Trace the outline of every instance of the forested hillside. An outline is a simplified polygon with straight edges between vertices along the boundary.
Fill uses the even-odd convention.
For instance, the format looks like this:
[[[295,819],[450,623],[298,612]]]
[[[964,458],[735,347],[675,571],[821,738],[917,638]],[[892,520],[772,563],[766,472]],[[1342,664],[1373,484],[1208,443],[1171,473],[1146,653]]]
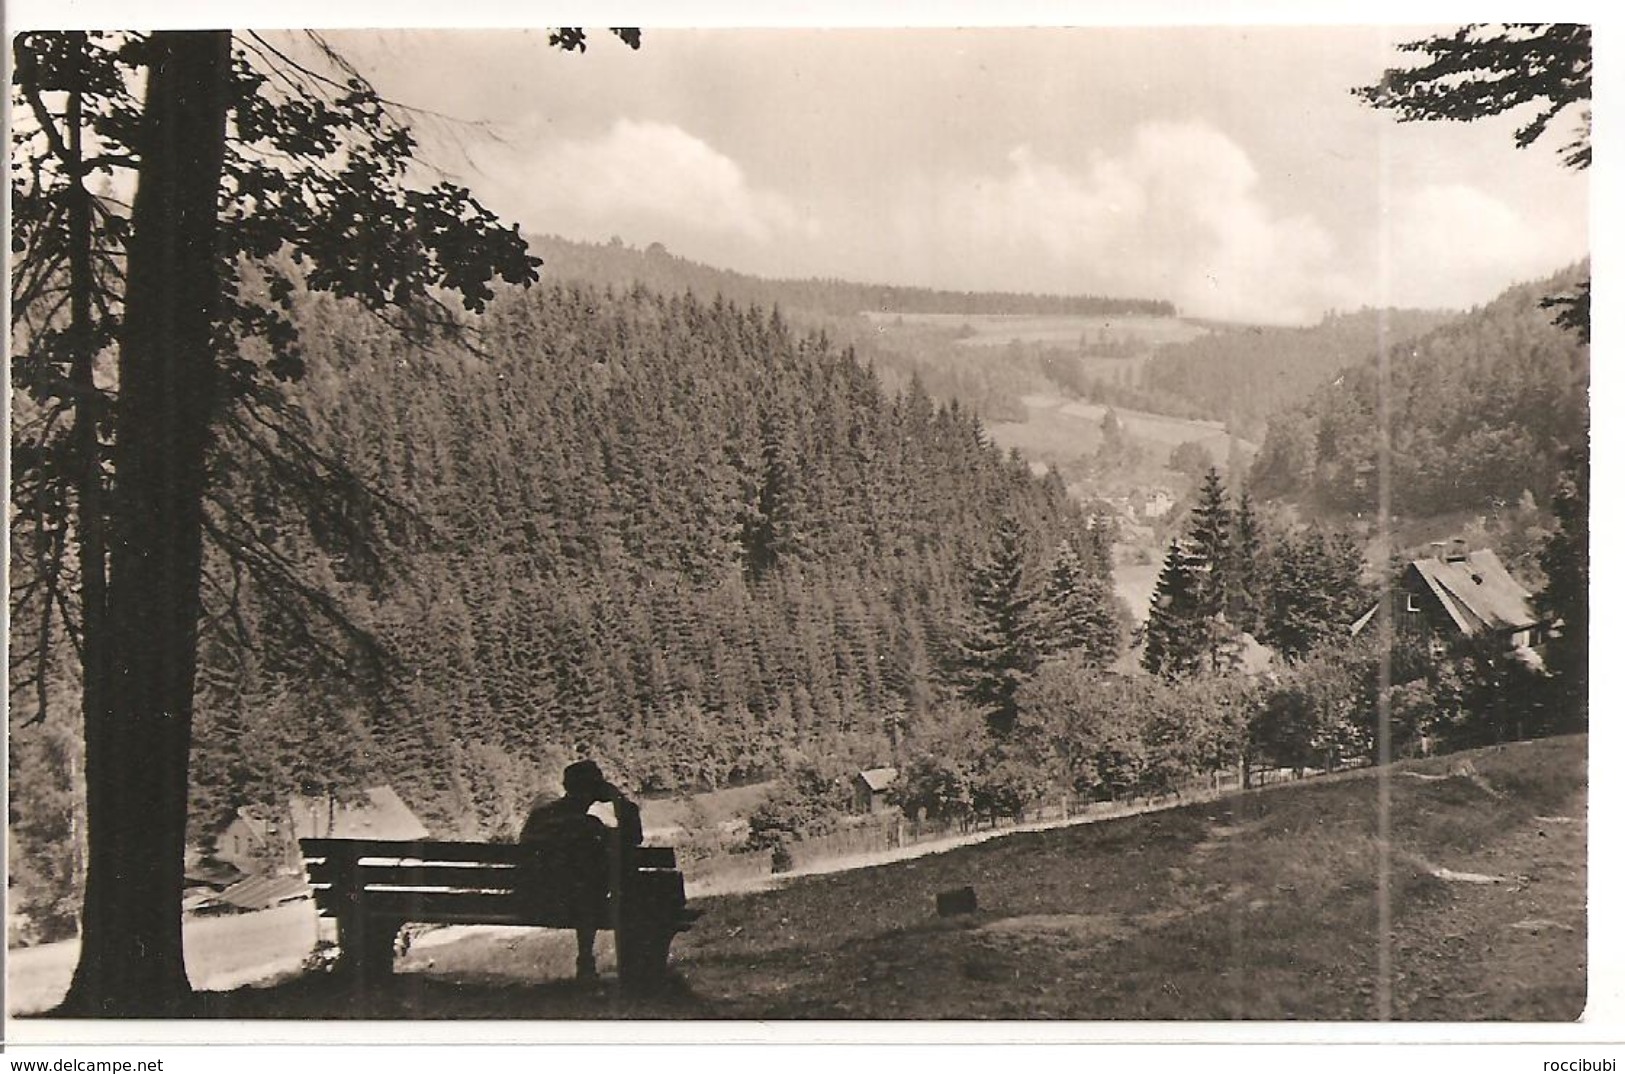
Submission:
[[[1022,420],[1021,395],[1097,387],[1084,374],[1070,343],[1061,350],[1015,342],[995,350],[960,345],[971,331],[967,321],[980,317],[1172,317],[1173,305],[1160,300],[1002,293],[973,293],[857,283],[831,279],[776,280],[719,269],[670,254],[658,243],[642,249],[619,243],[578,243],[554,237],[531,237],[531,249],[544,260],[546,277],[557,282],[600,288],[640,288],[671,297],[692,294],[706,302],[719,295],[736,305],[776,309],[798,330],[826,333],[835,347],[856,346],[888,390],[907,390],[915,380],[938,403],[956,402],[987,420]],[[943,323],[903,323],[902,314],[941,317]],[[1172,399],[1170,412],[1181,413],[1182,400]]]
[[[1387,423],[1392,439],[1392,510],[1401,515],[1430,515],[1516,503],[1526,490],[1541,504],[1549,502],[1567,448],[1584,444],[1588,413],[1589,349],[1575,334],[1554,325],[1552,310],[1541,307],[1542,298],[1577,287],[1590,269],[1581,264],[1548,279],[1512,287],[1487,306],[1391,350],[1391,390]],[[1327,509],[1352,512],[1373,510],[1377,503],[1377,451],[1380,432],[1378,369],[1375,356],[1345,369],[1305,403],[1272,416],[1263,449],[1251,473],[1256,495],[1305,499]]]
[[[1255,438],[1263,433],[1266,420],[1277,410],[1297,404],[1342,369],[1376,354],[1384,330],[1390,345],[1400,345],[1442,325],[1457,314],[1440,311],[1395,310],[1383,311],[1367,309],[1352,313],[1328,315],[1317,325],[1302,328],[1211,325],[1212,332],[1189,341],[1160,348],[1148,359],[1141,376],[1141,389],[1154,396],[1171,397],[1197,409],[1201,416],[1226,421],[1239,433]]]
[[[247,411],[229,416],[211,502],[189,814],[193,840],[204,843],[236,806],[391,783],[440,834],[495,834],[576,755],[595,754],[639,792],[702,788],[774,775],[809,758],[834,768],[882,764],[963,687],[965,644],[975,641],[975,575],[1014,528],[1028,579],[1071,577],[1067,615],[1117,631],[1106,527],[1093,530],[1056,475],[1045,480],[986,440],[974,410],[928,391],[925,377],[879,373],[813,325],[863,324],[860,318],[776,313],[716,295],[560,284],[503,298],[465,328],[472,347],[394,329],[352,306],[300,291],[291,301],[304,345],[275,429]],[[12,574],[25,582],[10,634],[13,709],[19,713],[10,756],[15,875],[43,935],[71,928],[81,874],[73,834],[82,824],[79,687],[67,628],[33,578],[37,544],[13,530]],[[53,660],[41,666],[38,642],[49,638]]]
[[[344,638],[325,649],[305,643],[266,593],[238,599],[233,628],[246,628],[269,661],[243,660],[224,633],[211,644],[195,761],[199,819],[245,799],[275,799],[292,787],[343,789],[386,778],[443,830],[495,830],[578,752],[597,755],[643,790],[710,786],[774,773],[797,754],[884,764],[894,737],[928,707],[954,653],[972,566],[990,550],[1002,518],[1016,520],[1035,570],[1069,541],[1099,578],[1110,560],[1062,489],[984,443],[973,415],[934,405],[920,392],[889,398],[852,354],[794,334],[777,317],[721,303],[555,287],[501,301],[480,325],[487,358],[444,349],[422,356],[352,313],[326,302],[308,311],[328,343],[300,389],[321,441],[378,487],[400,516],[393,572],[334,542],[322,566],[354,617],[383,642],[389,663],[358,678]],[[316,566],[317,550],[289,548],[289,559]]]
[[[1131,314],[1173,316],[1173,304],[1160,300],[1012,293],[960,292],[901,286],[858,283],[835,279],[773,280],[708,266],[670,254],[659,242],[641,250],[622,244],[577,243],[551,236],[529,238],[533,253],[543,258],[549,278],[598,286],[627,286],[637,282],[659,293],[680,294],[688,290],[705,297],[720,293],[741,305],[779,306],[809,313],[844,317],[866,312],[949,314],[960,316],[1009,314],[1044,315]]]

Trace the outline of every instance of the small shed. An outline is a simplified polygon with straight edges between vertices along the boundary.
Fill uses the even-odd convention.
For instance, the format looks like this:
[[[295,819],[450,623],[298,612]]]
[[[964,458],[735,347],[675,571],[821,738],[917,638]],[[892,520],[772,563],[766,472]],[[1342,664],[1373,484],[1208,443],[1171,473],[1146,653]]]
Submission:
[[[218,900],[239,912],[260,910],[310,898],[312,893],[303,875],[251,877],[229,887],[218,895]]]
[[[879,767],[860,771],[853,779],[853,803],[854,811],[860,813],[877,813],[883,811],[886,806],[884,793],[897,780],[898,770],[894,767]]]

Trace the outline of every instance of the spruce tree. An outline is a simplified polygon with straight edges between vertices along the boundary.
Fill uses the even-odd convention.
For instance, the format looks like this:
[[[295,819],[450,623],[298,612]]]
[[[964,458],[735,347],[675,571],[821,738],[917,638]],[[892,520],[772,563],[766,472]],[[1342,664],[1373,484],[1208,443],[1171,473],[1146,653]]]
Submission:
[[[1240,494],[1233,521],[1232,582],[1228,618],[1238,630],[1257,635],[1261,629],[1265,564],[1265,531],[1249,492],[1244,489]]]
[[[1271,566],[1262,631],[1263,639],[1291,660],[1301,658],[1319,645],[1348,636],[1347,630],[1359,613],[1364,593],[1360,583],[1362,562],[1358,547],[1347,533],[1315,529],[1281,536],[1270,553]]]
[[[1234,663],[1239,652],[1236,627],[1227,619],[1236,593],[1234,553],[1232,547],[1232,516],[1217,469],[1210,468],[1205,476],[1183,538],[1177,543],[1163,572],[1168,584],[1160,577],[1155,597],[1154,622],[1160,610],[1159,643],[1171,645],[1176,656],[1152,656],[1148,647],[1145,665],[1175,676],[1202,666],[1218,671]],[[1177,559],[1180,569],[1171,576],[1168,568]],[[1184,657],[1188,650],[1198,655],[1194,663]],[[1147,644],[1154,635],[1148,623]]]
[[[1144,630],[1145,647],[1142,658],[1143,666],[1153,674],[1174,678],[1201,670],[1208,655],[1204,631],[1195,629],[1200,621],[1201,562],[1193,556],[1182,539],[1176,539],[1170,546],[1154,592],[1150,616]]]
[[[1548,578],[1547,586],[1537,601],[1543,614],[1559,624],[1558,633],[1548,648],[1550,666],[1557,680],[1566,726],[1584,727],[1587,717],[1589,606],[1589,451],[1583,443],[1570,452],[1567,469],[1560,479],[1552,506],[1557,524],[1540,553],[1540,563]]]
[[[1103,666],[1115,658],[1120,646],[1119,624],[1113,611],[1111,590],[1108,582],[1089,570],[1069,542],[1063,541],[1057,550],[1039,606],[1042,614],[1042,650],[1047,655],[1074,654],[1091,666]]]
[[[1222,480],[1216,468],[1210,468],[1206,472],[1188,528],[1186,549],[1197,572],[1196,591],[1196,606],[1199,614],[1207,619],[1217,617],[1227,612],[1233,587],[1232,534],[1232,517]]]
[[[1035,598],[1026,586],[1022,531],[1013,518],[1006,516],[1001,519],[990,558],[973,569],[970,581],[972,611],[960,642],[956,671],[962,697],[985,713],[989,728],[997,735],[1007,735],[1016,725],[1018,714],[1016,697],[1019,687],[1030,678],[1040,662],[1032,607]]]

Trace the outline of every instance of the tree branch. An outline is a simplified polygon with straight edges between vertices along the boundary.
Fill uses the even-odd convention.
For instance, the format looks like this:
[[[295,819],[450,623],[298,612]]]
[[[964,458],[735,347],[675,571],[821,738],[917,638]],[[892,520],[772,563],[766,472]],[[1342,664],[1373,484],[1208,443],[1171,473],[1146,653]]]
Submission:
[[[14,84],[21,83],[23,93],[50,147],[51,153],[67,167],[71,155],[65,140],[54,124],[52,116],[39,91],[38,62],[32,51],[26,48],[19,48],[14,52],[17,58],[18,70]],[[73,175],[70,167],[70,179],[76,180],[81,177]]]

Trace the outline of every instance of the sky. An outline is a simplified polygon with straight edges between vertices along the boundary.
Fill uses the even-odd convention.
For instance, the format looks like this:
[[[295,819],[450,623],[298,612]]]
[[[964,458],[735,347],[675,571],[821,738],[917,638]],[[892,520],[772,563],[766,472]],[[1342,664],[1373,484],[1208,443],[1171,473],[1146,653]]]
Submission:
[[[1281,323],[1312,323],[1326,312],[1374,305],[1466,308],[1588,255],[1588,173],[1565,170],[1556,155],[1575,119],[1565,115],[1545,141],[1519,151],[1512,142],[1518,116],[1473,123],[1402,124],[1350,94],[1404,59],[1393,44],[1425,35],[1427,27],[1158,26],[1154,27],[830,29],[647,28],[637,52],[601,33],[581,56],[548,48],[544,30],[367,30],[328,35],[388,96],[451,118],[419,121],[433,163],[526,231],[588,241],[656,242],[697,261],[773,277],[820,276],[959,289],[1035,291],[1170,299],[1186,315]]]

